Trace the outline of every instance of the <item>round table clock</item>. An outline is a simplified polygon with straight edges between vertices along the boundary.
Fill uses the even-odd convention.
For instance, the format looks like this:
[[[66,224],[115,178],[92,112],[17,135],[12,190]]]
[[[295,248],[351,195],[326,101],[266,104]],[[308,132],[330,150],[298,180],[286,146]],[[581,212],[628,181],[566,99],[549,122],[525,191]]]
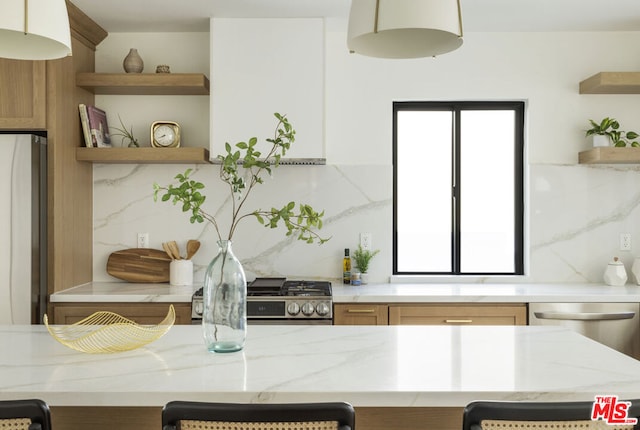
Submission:
[[[151,124],[151,146],[161,148],[174,148],[180,146],[180,126],[178,123],[171,121],[156,121]]]

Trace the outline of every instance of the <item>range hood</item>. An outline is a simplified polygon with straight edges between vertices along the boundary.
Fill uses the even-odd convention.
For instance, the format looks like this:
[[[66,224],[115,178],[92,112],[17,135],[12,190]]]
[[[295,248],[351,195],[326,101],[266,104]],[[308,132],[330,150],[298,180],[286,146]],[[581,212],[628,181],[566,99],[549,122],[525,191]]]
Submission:
[[[326,165],[326,158],[281,158],[279,165]],[[220,160],[216,158],[210,160],[212,164],[222,164]],[[242,164],[243,160],[239,160],[237,164]]]

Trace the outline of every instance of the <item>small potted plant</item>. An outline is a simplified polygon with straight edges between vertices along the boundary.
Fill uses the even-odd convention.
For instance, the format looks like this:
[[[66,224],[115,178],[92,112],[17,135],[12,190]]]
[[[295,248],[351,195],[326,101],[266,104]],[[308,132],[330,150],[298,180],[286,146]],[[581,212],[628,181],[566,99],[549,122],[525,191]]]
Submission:
[[[379,250],[371,251],[367,249],[363,249],[361,245],[358,245],[358,248],[354,252],[352,257],[355,263],[356,268],[361,272],[361,284],[367,284],[369,279],[368,272],[370,262],[373,257],[379,253]]]
[[[636,147],[640,146],[640,143],[634,140],[639,137],[638,133],[631,131],[626,132],[619,129],[620,125],[618,121],[612,118],[606,117],[599,123],[592,120],[588,120],[593,128],[586,130],[586,137],[592,136],[592,143],[594,147],[607,147],[612,145],[615,147],[624,147],[628,146]]]
[[[126,128],[122,120],[118,114],[119,120],[122,128],[110,127],[118,131],[115,133],[111,133],[112,136],[121,136],[122,147],[124,147],[126,142],[126,147],[139,147],[139,143],[133,134],[133,130],[131,126],[130,130]]]

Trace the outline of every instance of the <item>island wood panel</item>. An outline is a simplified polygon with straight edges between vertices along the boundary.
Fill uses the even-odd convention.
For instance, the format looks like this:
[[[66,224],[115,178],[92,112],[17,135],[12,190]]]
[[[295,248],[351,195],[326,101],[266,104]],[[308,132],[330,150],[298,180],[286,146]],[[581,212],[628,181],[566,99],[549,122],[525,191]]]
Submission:
[[[388,325],[388,305],[370,304],[334,304],[334,325]]]
[[[44,130],[46,126],[46,61],[35,61],[0,59],[0,128],[6,130]]]
[[[161,407],[67,407],[51,406],[52,426],[55,430],[111,430],[115,428],[119,430],[156,430],[161,429]],[[462,414],[463,408],[451,407],[435,407],[431,408],[421,407],[355,407],[356,417],[356,430],[458,430],[462,428]]]
[[[432,304],[406,305],[389,305],[389,325],[527,325],[527,304],[502,304],[498,303],[486,304]]]
[[[169,309],[170,303],[159,303],[52,303],[53,324],[73,324],[85,318],[98,311],[110,311],[132,320],[140,324],[157,324],[165,318]],[[191,324],[191,302],[187,303],[173,303],[176,316],[175,324],[187,325]]]

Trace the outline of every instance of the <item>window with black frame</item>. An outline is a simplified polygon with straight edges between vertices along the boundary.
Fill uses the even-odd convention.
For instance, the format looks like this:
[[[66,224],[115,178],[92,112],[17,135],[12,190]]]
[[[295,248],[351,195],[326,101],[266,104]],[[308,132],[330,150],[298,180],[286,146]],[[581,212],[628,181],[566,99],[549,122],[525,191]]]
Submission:
[[[393,160],[394,166],[393,271],[394,275],[524,275],[524,102],[517,101],[482,102],[394,102],[393,107]]]

